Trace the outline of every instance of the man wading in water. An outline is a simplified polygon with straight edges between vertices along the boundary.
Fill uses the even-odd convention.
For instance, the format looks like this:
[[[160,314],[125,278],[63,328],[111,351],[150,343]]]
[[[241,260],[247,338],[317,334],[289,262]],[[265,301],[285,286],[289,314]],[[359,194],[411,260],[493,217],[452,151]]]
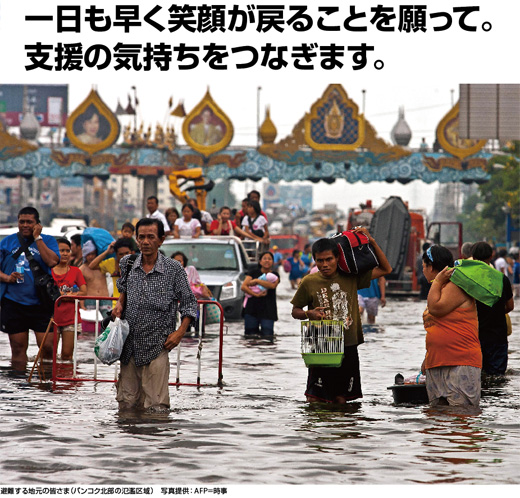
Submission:
[[[357,346],[364,342],[357,298],[358,289],[369,287],[372,279],[389,274],[392,269],[385,255],[366,228],[356,228],[354,232],[362,233],[367,236],[380,265],[373,270],[357,275],[338,272],[339,251],[335,240],[323,238],[315,242],[312,247],[312,254],[319,272],[305,276],[291,302],[293,306],[292,317],[300,320],[340,320],[344,322],[345,355],[340,368],[313,367],[309,368],[306,393],[307,401],[312,402],[316,401],[341,403],[363,397],[362,395]]]
[[[179,262],[165,256],[158,251],[165,238],[164,227],[160,220],[152,218],[143,218],[137,224],[136,229],[137,239],[141,252],[135,260],[129,259],[136,256],[124,256],[120,262],[121,278],[117,281],[120,297],[112,313],[112,317],[121,317],[124,309],[130,331],[124,345],[120,360],[121,370],[117,386],[117,398],[120,410],[133,409],[161,412],[168,411],[170,404],[168,386],[169,366],[168,353],[179,344],[190,324],[197,317],[197,302],[189,285],[186,272]],[[178,304],[181,317],[181,324],[176,328],[176,319]]]

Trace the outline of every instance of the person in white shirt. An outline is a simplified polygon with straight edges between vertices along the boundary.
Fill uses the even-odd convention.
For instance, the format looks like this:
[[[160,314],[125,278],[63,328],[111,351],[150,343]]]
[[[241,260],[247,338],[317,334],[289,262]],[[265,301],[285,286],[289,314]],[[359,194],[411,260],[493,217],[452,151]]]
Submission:
[[[264,243],[268,243],[269,241],[268,223],[266,218],[261,213],[261,208],[259,202],[250,200],[247,206],[247,215],[242,220],[242,227],[244,231],[257,237],[262,238]]]
[[[507,263],[505,257],[507,254],[507,250],[503,249],[498,252],[498,258],[495,260],[494,265],[496,270],[500,271],[506,275],[507,275]]]
[[[147,208],[150,213],[145,216],[148,218],[158,219],[164,225],[165,235],[172,235],[168,222],[164,214],[159,211],[158,208],[159,203],[158,198],[154,196],[147,197]]]
[[[174,226],[174,238],[179,238],[182,236],[186,236],[194,238],[199,238],[201,233],[201,225],[198,219],[193,218],[194,210],[193,206],[188,203],[183,205],[181,213],[182,213],[182,217],[177,219]]]
[[[193,206],[195,210],[200,212],[200,216],[199,220],[204,234],[211,234],[210,226],[213,220],[211,214],[207,211],[199,209],[197,200],[194,198],[188,198],[187,202]],[[198,218],[197,216],[194,217]]]

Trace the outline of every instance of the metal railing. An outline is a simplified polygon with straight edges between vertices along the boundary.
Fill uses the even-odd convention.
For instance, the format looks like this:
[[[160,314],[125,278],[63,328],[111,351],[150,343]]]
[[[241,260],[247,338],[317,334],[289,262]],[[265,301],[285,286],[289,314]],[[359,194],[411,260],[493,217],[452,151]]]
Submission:
[[[101,363],[94,353],[94,343],[92,345],[92,356],[94,360],[94,368],[92,377],[84,376],[78,376],[77,348],[78,326],[79,323],[78,318],[79,302],[87,299],[96,301],[96,316],[94,328],[94,341],[98,338],[101,324],[99,308],[99,302],[107,300],[117,301],[118,298],[99,296],[74,296],[74,311],[75,315],[74,330],[74,347],[72,365],[72,376],[63,377],[59,375],[58,370],[57,349],[58,351],[58,334],[54,333],[53,343],[52,382],[75,382],[93,381],[98,382],[116,382],[118,377],[119,361],[115,362],[113,378],[103,378],[98,375],[98,365]],[[220,311],[219,336],[218,367],[218,376],[216,385],[222,388],[223,382],[223,345],[224,323],[224,312],[222,307],[219,302],[211,300],[198,300],[199,312],[198,349],[197,347],[197,373],[196,382],[186,383],[180,381],[180,374],[182,339],[177,348],[177,364],[176,381],[168,384],[178,386],[182,385],[191,386],[209,386],[213,384],[201,383],[201,362],[204,333],[204,312],[207,305],[217,305]],[[68,296],[60,296],[56,302],[58,308],[62,302]],[[105,373],[108,367],[103,367]]]

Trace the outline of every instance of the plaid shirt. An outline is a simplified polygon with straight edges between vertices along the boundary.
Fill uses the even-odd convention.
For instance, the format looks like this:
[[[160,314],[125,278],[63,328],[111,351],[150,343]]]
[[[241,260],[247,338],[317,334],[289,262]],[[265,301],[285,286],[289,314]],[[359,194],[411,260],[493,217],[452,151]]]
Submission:
[[[116,283],[120,293],[126,293],[126,306],[125,317],[129,324],[130,332],[125,342],[120,360],[124,364],[128,364],[133,355],[137,366],[146,365],[158,357],[162,350],[168,335],[176,330],[176,323],[177,307],[179,301],[181,318],[188,316],[195,319],[197,312],[197,302],[188,282],[186,272],[178,262],[158,253],[157,260],[153,269],[147,274],[142,267],[142,255],[138,256],[128,273],[127,269],[129,255],[120,260],[121,276]]]

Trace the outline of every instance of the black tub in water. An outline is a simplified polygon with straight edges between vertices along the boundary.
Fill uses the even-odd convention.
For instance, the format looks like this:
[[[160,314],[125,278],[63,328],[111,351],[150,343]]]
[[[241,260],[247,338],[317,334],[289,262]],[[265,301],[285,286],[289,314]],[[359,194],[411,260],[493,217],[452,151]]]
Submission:
[[[427,392],[425,384],[404,384],[400,385],[394,385],[386,388],[392,390],[393,399],[396,404],[403,404],[407,403],[412,404],[423,404],[428,403],[428,399]]]

